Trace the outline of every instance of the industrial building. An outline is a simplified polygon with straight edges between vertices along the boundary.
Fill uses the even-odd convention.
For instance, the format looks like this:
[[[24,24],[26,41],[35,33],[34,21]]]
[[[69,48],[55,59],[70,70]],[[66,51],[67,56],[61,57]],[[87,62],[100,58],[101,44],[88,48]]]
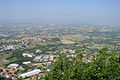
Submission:
[[[42,71],[39,69],[35,69],[35,70],[25,73],[19,75],[19,77],[22,77],[23,78],[32,76],[36,74],[38,74]]]

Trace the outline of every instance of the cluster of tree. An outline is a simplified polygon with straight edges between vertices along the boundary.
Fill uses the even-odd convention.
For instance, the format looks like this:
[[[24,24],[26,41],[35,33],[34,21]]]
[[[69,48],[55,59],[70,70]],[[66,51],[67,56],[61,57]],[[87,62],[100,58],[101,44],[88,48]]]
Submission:
[[[56,62],[53,63],[51,67],[51,71],[45,74],[45,75],[44,79],[47,80],[120,80],[120,55],[116,55],[116,54],[111,52],[111,53],[106,49],[108,48],[104,48],[97,53],[99,54],[95,54],[93,57],[92,61],[88,63],[83,62],[83,59],[84,57],[80,50],[75,51],[78,53],[76,57],[70,58],[71,57],[67,57],[64,55],[59,55],[59,56],[56,61]]]

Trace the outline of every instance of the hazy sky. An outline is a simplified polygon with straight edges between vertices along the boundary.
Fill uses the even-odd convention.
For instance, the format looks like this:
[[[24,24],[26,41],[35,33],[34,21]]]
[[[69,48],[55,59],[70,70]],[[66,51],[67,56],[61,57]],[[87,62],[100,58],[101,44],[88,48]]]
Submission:
[[[120,24],[120,0],[0,0],[0,23],[6,22],[4,23],[11,22],[67,22],[88,23],[104,23],[109,24],[107,23],[116,24]]]

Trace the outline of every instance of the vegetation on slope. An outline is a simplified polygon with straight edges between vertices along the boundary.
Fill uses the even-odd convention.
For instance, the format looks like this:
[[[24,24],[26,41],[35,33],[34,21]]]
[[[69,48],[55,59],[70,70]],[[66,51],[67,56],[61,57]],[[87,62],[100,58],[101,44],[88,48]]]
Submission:
[[[103,49],[98,52],[98,53],[93,56],[92,62],[87,63],[83,62],[84,55],[83,57],[83,55],[78,49],[77,54],[78,52],[77,56],[72,58],[73,57],[67,57],[64,55],[59,55],[58,59],[53,63],[51,67],[51,71],[47,73],[46,74],[44,78],[46,80],[120,80],[120,55],[116,55],[115,53],[111,52],[108,51],[107,48],[103,48]]]

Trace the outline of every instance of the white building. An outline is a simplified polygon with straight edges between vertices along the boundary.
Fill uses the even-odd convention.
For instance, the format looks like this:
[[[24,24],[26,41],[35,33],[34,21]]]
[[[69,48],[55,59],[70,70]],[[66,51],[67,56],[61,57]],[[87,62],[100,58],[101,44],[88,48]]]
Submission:
[[[31,64],[31,62],[29,61],[25,62],[22,63],[26,65],[28,64]]]
[[[25,57],[32,57],[32,54],[25,53],[21,54]]]
[[[7,66],[9,69],[11,67],[16,68],[20,65],[18,64],[14,63]]]
[[[36,53],[41,52],[42,52],[42,51],[38,49],[37,48]]]
[[[39,69],[37,69],[26,73],[20,74],[19,77],[26,78],[24,77],[29,77],[36,74],[38,74],[42,71]]]

